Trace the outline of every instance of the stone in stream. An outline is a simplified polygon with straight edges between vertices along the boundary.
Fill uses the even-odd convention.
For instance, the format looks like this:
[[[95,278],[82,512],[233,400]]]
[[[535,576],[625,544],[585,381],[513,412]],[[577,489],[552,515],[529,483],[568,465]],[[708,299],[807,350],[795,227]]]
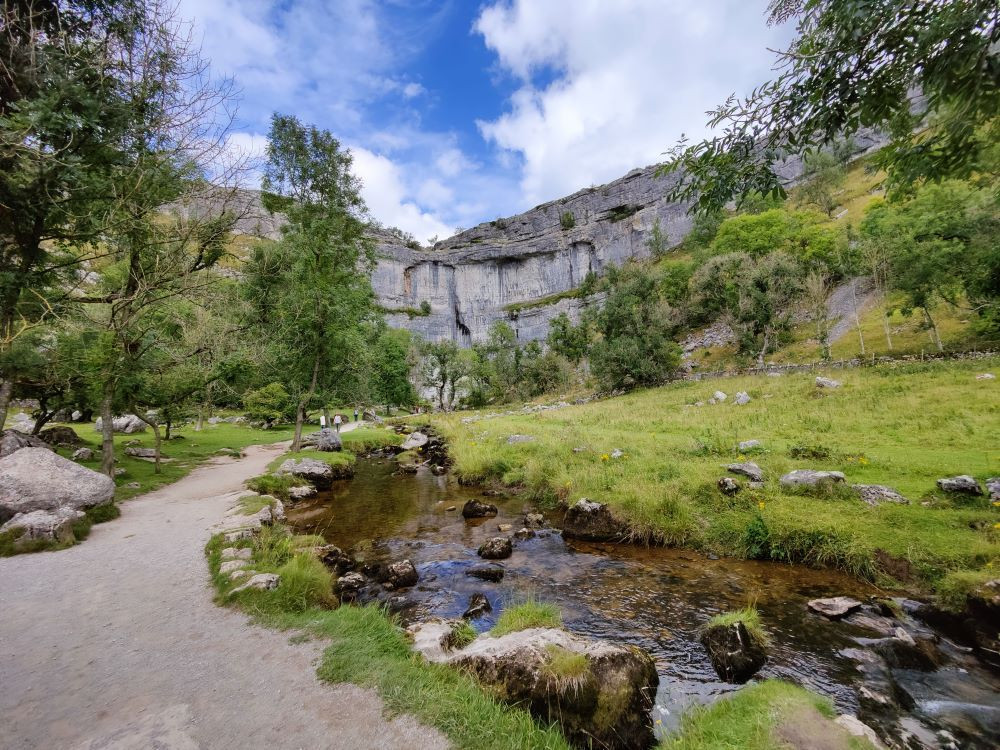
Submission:
[[[893,669],[903,669],[929,672],[938,669],[946,660],[944,656],[931,638],[923,637],[915,638],[901,628],[896,627],[892,637],[884,638],[878,641],[873,649],[884,658],[888,666]]]
[[[717,485],[719,489],[724,495],[733,496],[739,493],[741,489],[741,485],[736,480],[729,477],[723,477],[718,480]]]
[[[526,540],[532,538],[536,536],[536,532],[532,529],[526,528],[528,527],[524,527],[514,532],[514,538],[520,540]]]
[[[748,630],[742,620],[726,625],[716,625],[708,627],[702,632],[699,640],[706,650],[714,669],[721,679],[729,683],[743,684],[759,671],[767,659],[766,644]]]
[[[462,616],[465,619],[477,619],[492,611],[492,607],[488,599],[485,594],[478,592],[471,595],[467,608]]]
[[[407,559],[388,565],[385,572],[386,578],[383,585],[388,589],[395,589],[408,587],[416,584],[419,578],[418,574],[412,562]]]
[[[511,540],[507,537],[493,537],[482,544],[478,549],[477,554],[484,559],[504,559],[510,557],[513,550],[513,546]]]
[[[495,583],[501,581],[504,577],[505,572],[502,567],[492,566],[477,566],[465,571],[465,575],[482,580]]]
[[[540,513],[529,512],[525,514],[524,521],[524,526],[531,528],[541,528],[545,522],[544,515]]]
[[[885,750],[885,746],[879,739],[877,735],[872,728],[860,721],[857,717],[852,714],[840,714],[833,722],[842,727],[845,731],[853,737],[857,737],[869,742],[867,743],[877,750]]]
[[[37,448],[51,450],[49,444],[34,435],[27,434],[14,429],[4,430],[0,436],[0,458],[8,456],[24,448]]]
[[[292,487],[288,489],[289,500],[294,502],[312,497],[316,495],[319,491],[313,485],[304,485],[302,486]]]
[[[513,527],[512,524],[507,523],[503,523],[497,525],[497,530],[502,533],[506,533],[511,531]]]
[[[830,485],[845,482],[846,478],[842,472],[836,471],[828,471],[805,469],[797,469],[786,474],[781,477],[780,482],[783,486],[788,487],[804,486],[813,487],[824,485]]]
[[[229,592],[235,594],[251,589],[264,590],[276,589],[280,583],[280,575],[271,573],[259,573],[254,575],[245,583]]]
[[[348,602],[355,601],[368,581],[359,573],[355,572],[351,572],[337,579],[336,584],[337,592],[342,602]]]
[[[586,498],[582,498],[567,510],[563,522],[563,535],[567,538],[573,538],[589,541],[620,541],[627,537],[628,533],[626,525],[616,519],[606,505],[590,501]]]
[[[953,476],[955,477],[938,479],[936,483],[938,488],[946,492],[965,494],[977,496],[983,495],[983,491],[979,484],[972,476],[966,475]]]
[[[807,604],[809,609],[831,619],[838,619],[861,607],[861,602],[855,599],[844,596],[825,598],[810,600]]]
[[[6,522],[19,513],[28,513],[39,510],[53,511],[62,508],[82,510],[112,502],[115,490],[114,481],[107,476],[80,465],[59,455],[47,446],[43,448],[31,447],[23,448],[0,459],[0,523]]]
[[[726,470],[732,473],[744,476],[753,481],[760,482],[764,482],[764,474],[762,469],[755,462],[744,462],[740,463],[732,463],[725,466]]]
[[[462,516],[467,519],[497,516],[498,512],[497,506],[491,504],[483,503],[477,500],[469,500],[464,505],[462,509]]]
[[[400,447],[404,451],[413,450],[422,447],[428,443],[429,439],[427,435],[419,431],[415,431],[410,434]]]
[[[851,489],[855,491],[863,502],[871,506],[878,506],[884,502],[888,502],[900,504],[909,504],[909,500],[903,496],[896,490],[890,487],[882,485],[874,485],[857,484],[851,485]]]
[[[525,708],[543,724],[557,723],[572,746],[618,750],[633,750],[655,745],[651,713],[659,679],[652,656],[636,646],[586,638],[557,629],[536,628],[514,632],[499,637],[483,634],[464,648],[449,652],[442,647],[441,640],[452,626],[448,623],[432,622],[411,627],[415,648],[429,661],[447,663],[461,668],[497,694],[507,703]],[[579,667],[568,674],[552,666],[557,656],[561,662],[579,663]]]
[[[332,544],[328,544],[315,548],[314,552],[320,561],[338,575],[342,576],[348,572],[353,571],[357,566],[357,561],[347,553],[337,546]]]

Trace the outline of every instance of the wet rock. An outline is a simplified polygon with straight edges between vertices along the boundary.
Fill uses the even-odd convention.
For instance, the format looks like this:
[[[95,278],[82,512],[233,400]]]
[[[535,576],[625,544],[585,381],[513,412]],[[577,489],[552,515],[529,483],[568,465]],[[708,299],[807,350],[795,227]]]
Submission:
[[[347,602],[356,601],[367,582],[364,576],[359,573],[351,572],[337,579],[336,584],[337,592],[342,602]]]
[[[9,430],[4,430],[0,436],[0,458],[8,456],[24,448],[50,449],[49,445],[38,437],[13,429]]]
[[[751,633],[741,621],[726,625],[717,625],[706,628],[702,633],[699,640],[706,649],[714,669],[721,679],[727,682],[739,684],[744,683],[760,670],[767,660],[765,644]]]
[[[430,466],[431,473],[437,476],[441,476],[447,473],[447,468],[438,464],[434,464]]]
[[[0,533],[12,533],[17,537],[14,541],[14,550],[20,550],[29,546],[31,542],[42,541],[64,544],[71,544],[76,540],[72,527],[73,522],[83,518],[85,513],[69,507],[58,507],[50,510],[37,510],[15,514],[9,521],[0,526]]]
[[[451,505],[453,506],[449,506],[444,510],[447,512],[453,512],[457,510],[457,506]]]
[[[483,503],[477,500],[469,500],[463,505],[462,512],[462,516],[467,519],[477,518],[492,517],[498,514],[497,506],[491,504]]]
[[[509,444],[514,444],[534,442],[535,438],[534,436],[518,434],[513,434],[508,437],[506,442]]]
[[[330,544],[315,548],[315,553],[318,559],[328,568],[339,576],[343,576],[346,573],[354,570],[357,565],[357,561],[350,555],[337,546]]]
[[[620,541],[627,536],[627,527],[613,516],[609,508],[605,505],[582,498],[567,510],[563,522],[563,533],[565,537],[579,539],[587,541]]]
[[[815,384],[817,388],[826,389],[833,389],[840,388],[843,384],[839,381],[825,377],[817,376],[815,380]]]
[[[465,575],[482,580],[495,583],[501,581],[504,577],[505,572],[502,567],[490,566],[476,566],[465,571]]]
[[[752,481],[763,482],[764,478],[763,470],[755,462],[743,462],[741,463],[732,463],[725,466],[726,470],[732,473],[744,476]]]
[[[424,446],[428,443],[429,437],[425,434],[416,430],[410,434],[400,447],[404,451],[414,450]]]
[[[543,514],[539,513],[532,513],[530,512],[525,514],[524,519],[524,526],[531,528],[541,528],[546,523]]]
[[[423,459],[413,450],[401,452],[394,457],[399,471],[404,474],[415,474],[423,463]]]
[[[532,538],[536,536],[536,532],[533,530],[525,527],[520,529],[514,533],[514,538],[520,540],[526,540]]]
[[[384,584],[387,588],[403,588],[415,585],[419,578],[418,574],[412,562],[408,559],[388,565],[386,569],[386,578]]]
[[[762,441],[754,439],[738,442],[738,450],[742,453],[759,450],[762,448]]]
[[[254,589],[259,590],[268,590],[277,588],[280,583],[280,575],[271,573],[258,573],[250,578],[247,582],[232,590],[231,594],[236,594],[246,590]]]
[[[76,450],[72,455],[72,460],[77,461],[86,461],[93,460],[95,455],[93,450],[87,447],[83,447]]]
[[[506,523],[498,524],[497,529],[500,533],[506,533],[511,531],[513,527],[512,524]]]
[[[723,477],[718,480],[717,485],[719,489],[724,495],[733,496],[740,492],[741,488],[740,484],[736,480],[729,477]]]
[[[809,609],[831,619],[838,619],[856,610],[861,607],[861,602],[850,597],[842,596],[838,597],[815,599],[808,602],[807,605]]]
[[[943,491],[948,492],[978,496],[983,495],[983,491],[979,484],[972,476],[966,475],[961,475],[949,478],[943,478],[936,481],[937,487]]]
[[[47,428],[41,431],[38,436],[41,440],[50,445],[57,446],[75,447],[82,444],[82,440],[72,428],[60,425]]]
[[[843,618],[842,622],[861,628],[874,631],[885,637],[892,636],[895,632],[897,626],[896,622],[887,617],[869,612],[857,611]]]
[[[293,502],[303,500],[315,496],[319,491],[312,485],[302,485],[304,486],[293,487],[288,490],[289,500]]]
[[[885,502],[904,504],[909,504],[909,500],[903,496],[896,490],[887,486],[881,485],[875,485],[855,484],[850,486],[859,496],[862,501],[871,506],[877,506]]]
[[[332,486],[335,475],[333,468],[326,462],[310,458],[299,459],[301,460],[289,459],[285,461],[278,468],[278,474],[288,474],[304,479],[320,489],[326,489]]]
[[[112,479],[60,456],[47,446],[43,448],[31,447],[23,448],[0,459],[0,523],[6,522],[18,513],[28,513],[38,510],[53,511],[60,508],[82,510],[111,503],[114,497],[115,485]]]
[[[507,537],[495,537],[488,540],[479,547],[477,554],[484,559],[504,559],[510,557],[513,550],[513,546],[511,540]]]
[[[845,482],[846,478],[842,472],[836,471],[826,471],[806,469],[797,469],[786,474],[781,477],[780,482],[783,486],[790,487],[815,487],[819,486]]]
[[[915,638],[901,628],[897,628],[893,637],[881,639],[874,645],[874,650],[883,657],[890,668],[897,669],[909,669],[928,672],[938,669],[946,660],[944,656],[931,638],[919,637]]]
[[[482,593],[473,593],[469,600],[468,606],[462,617],[465,619],[477,619],[492,611],[492,607],[486,595]]]
[[[735,395],[734,400],[734,405],[744,405],[750,402],[751,398],[747,392],[741,391]]]
[[[448,663],[463,669],[510,704],[524,707],[543,724],[557,723],[572,745],[610,750],[631,750],[650,747],[655,743],[651,715],[658,678],[654,661],[647,653],[635,646],[588,639],[556,629],[536,628],[496,637],[484,634],[463,649],[447,653],[439,644],[450,626],[446,623],[425,623],[412,629],[414,645],[428,660]],[[578,655],[582,662],[579,670],[567,675],[559,673],[551,666],[555,655]]]

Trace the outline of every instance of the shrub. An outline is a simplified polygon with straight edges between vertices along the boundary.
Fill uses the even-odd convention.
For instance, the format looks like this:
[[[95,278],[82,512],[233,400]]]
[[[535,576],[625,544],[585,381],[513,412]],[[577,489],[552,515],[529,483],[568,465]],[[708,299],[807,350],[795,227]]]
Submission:
[[[560,225],[563,230],[567,230],[572,229],[575,225],[575,217],[573,213],[569,211],[566,211],[560,214]]]
[[[421,315],[426,316],[431,315],[431,303],[427,300],[423,300],[420,304],[419,308]]]
[[[257,421],[269,423],[292,419],[294,417],[295,403],[281,383],[274,382],[255,390],[247,392],[244,396],[243,402],[247,417],[252,421]]]

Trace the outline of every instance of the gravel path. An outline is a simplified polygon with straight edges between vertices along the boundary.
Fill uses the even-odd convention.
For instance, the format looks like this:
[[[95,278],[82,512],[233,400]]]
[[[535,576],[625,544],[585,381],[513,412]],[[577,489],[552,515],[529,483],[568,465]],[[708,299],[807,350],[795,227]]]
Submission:
[[[444,737],[407,716],[386,721],[378,694],[355,686],[320,684],[314,673],[323,643],[290,644],[289,634],[252,626],[244,615],[213,604],[203,549],[210,528],[239,495],[243,479],[261,473],[281,446],[251,447],[243,460],[219,459],[176,483],[123,504],[121,519],[96,526],[85,543],[62,551],[0,558],[0,747],[9,750],[33,748],[193,750],[197,748],[447,748]]]

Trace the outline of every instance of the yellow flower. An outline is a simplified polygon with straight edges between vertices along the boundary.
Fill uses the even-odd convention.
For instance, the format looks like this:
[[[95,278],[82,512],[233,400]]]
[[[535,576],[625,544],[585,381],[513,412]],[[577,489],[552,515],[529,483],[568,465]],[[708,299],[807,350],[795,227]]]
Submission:
[[[471,441],[470,444],[471,446],[475,446],[477,445],[476,441]]]
[[[996,500],[998,501],[992,501],[992,505],[1000,507],[1000,500]]]
[[[609,456],[608,454],[602,454],[601,457],[601,461],[608,461],[610,457]]]
[[[854,460],[854,458],[849,456],[846,458],[847,462],[852,463]]]
[[[869,463],[868,459],[862,456],[858,460],[862,465],[866,465]]]
[[[994,526],[995,529],[1000,529],[1000,523],[995,523]]]
[[[758,504],[758,508],[761,510],[763,510],[765,506],[765,505],[764,501],[759,501]]]

